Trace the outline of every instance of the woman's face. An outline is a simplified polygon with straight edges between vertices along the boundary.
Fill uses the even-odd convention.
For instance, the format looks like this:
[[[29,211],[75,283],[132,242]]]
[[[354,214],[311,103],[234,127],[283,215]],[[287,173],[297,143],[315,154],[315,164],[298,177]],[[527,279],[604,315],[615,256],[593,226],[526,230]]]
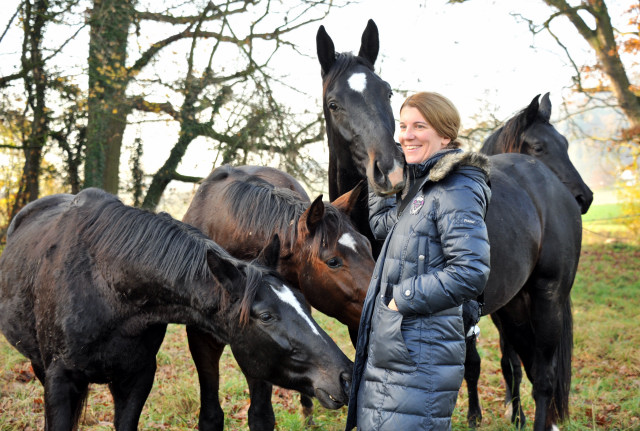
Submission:
[[[439,135],[428,123],[417,108],[409,106],[405,106],[400,112],[399,139],[407,163],[412,164],[418,164],[423,162],[436,152],[442,149],[450,142],[450,138],[445,138]]]

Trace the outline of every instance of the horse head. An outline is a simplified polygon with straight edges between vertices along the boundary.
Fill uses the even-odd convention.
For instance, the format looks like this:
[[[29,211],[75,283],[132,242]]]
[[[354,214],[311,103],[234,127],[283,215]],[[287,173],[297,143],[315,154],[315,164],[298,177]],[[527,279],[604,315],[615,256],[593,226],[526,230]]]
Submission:
[[[298,391],[308,396],[317,398],[324,407],[331,409],[339,408],[347,403],[351,378],[352,363],[318,324],[314,320],[302,294],[285,283],[276,272],[280,251],[280,242],[276,234],[272,240],[252,263],[245,263],[243,268],[249,284],[253,284],[253,298],[241,307],[247,307],[246,320],[236,331],[230,345],[235,358],[245,375]]]
[[[570,159],[568,153],[568,141],[550,122],[551,110],[552,106],[549,97],[548,92],[539,100],[540,95],[534,97],[529,106],[511,119],[501,128],[490,136],[482,147],[481,151],[487,154],[497,154],[507,152],[516,152],[529,155],[538,159],[547,165],[571,192],[578,203],[583,214],[587,212],[593,200],[593,193],[583,180]]]
[[[403,168],[404,158],[394,139],[395,123],[389,99],[392,95],[391,87],[375,73],[374,66],[379,48],[378,28],[370,19],[361,39],[361,45],[358,56],[346,53],[336,53],[333,42],[323,26],[320,26],[316,37],[318,58],[320,63],[323,81],[323,108],[330,151],[329,175],[336,175],[345,186],[341,191],[330,187],[331,200],[353,187],[361,178],[367,177],[372,190],[381,195],[389,195],[399,192],[404,186]]]
[[[337,319],[348,326],[354,345],[368,283],[375,263],[372,255],[370,243],[365,236],[358,232],[348,217],[366,183],[361,182],[357,187],[330,203],[322,202],[322,195],[318,196],[301,215],[298,221],[295,249],[299,255],[292,256],[289,265],[295,265],[298,276],[298,284],[308,302],[324,313]]]

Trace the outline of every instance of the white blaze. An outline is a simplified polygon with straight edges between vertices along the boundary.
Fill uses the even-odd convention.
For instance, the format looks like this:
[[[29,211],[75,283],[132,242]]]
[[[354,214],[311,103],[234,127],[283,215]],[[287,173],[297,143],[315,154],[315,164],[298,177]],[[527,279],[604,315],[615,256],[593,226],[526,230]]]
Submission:
[[[346,247],[348,247],[357,252],[355,239],[354,239],[352,235],[348,233],[344,233],[338,241],[340,245],[341,244]]]
[[[357,92],[361,93],[365,90],[366,86],[366,75],[363,73],[355,73],[348,79],[348,83],[351,89]]]
[[[278,289],[272,286],[273,290],[280,299],[284,302],[292,306],[297,313],[308,323],[312,330],[316,335],[320,335],[320,334],[313,322],[309,317],[303,310],[301,305],[292,292],[287,286],[283,285],[282,289]]]

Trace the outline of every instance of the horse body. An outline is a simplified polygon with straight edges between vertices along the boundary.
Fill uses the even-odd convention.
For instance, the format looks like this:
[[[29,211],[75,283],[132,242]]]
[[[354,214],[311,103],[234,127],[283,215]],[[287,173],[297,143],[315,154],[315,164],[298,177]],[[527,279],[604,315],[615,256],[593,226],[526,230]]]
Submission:
[[[300,184],[288,174],[272,168],[249,166],[234,167],[224,166],[214,170],[200,186],[183,219],[187,223],[197,227],[237,258],[253,259],[272,235],[278,234],[282,241],[278,272],[296,289],[300,290],[311,306],[347,325],[352,333],[356,334],[362,305],[374,263],[368,241],[352,225],[347,215],[358,196],[359,189],[353,190],[334,200],[331,204],[323,203],[321,195],[311,203]],[[219,375],[218,359],[226,343],[216,343],[209,335],[189,326],[187,330],[191,351],[201,380],[201,399],[200,430],[216,429],[214,424],[223,420],[217,396]],[[271,402],[271,386],[246,374],[252,399],[248,414],[250,430],[273,430],[275,422]],[[232,342],[230,346],[236,358],[252,350],[238,342]],[[312,404],[311,399],[301,398],[305,414],[310,415]]]
[[[0,257],[0,328],[8,341],[31,361],[35,374],[45,387],[45,422],[47,430],[69,430],[76,426],[90,383],[108,383],[114,400],[116,430],[136,430],[142,408],[153,383],[156,359],[168,323],[190,324],[213,335],[218,342],[238,341],[248,347],[254,342],[261,346],[261,356],[243,355],[241,366],[254,376],[318,397],[328,407],[337,408],[345,402],[344,386],[352,364],[300,304],[302,299],[267,267],[243,262],[232,257],[197,230],[166,215],[157,215],[125,206],[113,196],[96,189],[87,189],[76,195],[55,195],[37,200],[26,206],[12,221],[5,249]],[[279,252],[279,242],[276,238],[261,256],[261,262],[275,266]]]
[[[566,141],[548,122],[551,107],[547,100],[540,106],[536,104],[526,115],[527,119],[514,140],[525,138],[533,156],[521,154],[491,155],[492,168],[490,176],[492,196],[487,212],[486,221],[491,247],[491,272],[484,294],[483,315],[490,314],[500,332],[503,352],[502,367],[508,385],[507,395],[514,407],[519,407],[520,357],[533,384],[533,393],[536,403],[535,431],[548,430],[558,420],[568,416],[568,400],[571,372],[572,321],[569,295],[575,275],[580,252],[581,232],[580,205],[585,212],[593,198],[591,192],[582,180],[568,158]],[[366,152],[368,141],[361,142],[357,151],[353,138],[380,121],[379,116],[386,116],[385,125],[393,121],[388,98],[379,95],[385,86],[375,79],[367,79],[365,88],[356,93],[342,89],[344,99],[339,110],[343,122],[350,124],[352,129],[345,133],[346,127],[335,127],[328,115],[334,115],[325,109],[330,159],[348,157],[354,165],[362,164],[364,159],[355,152]],[[321,25],[317,37],[318,56],[323,72],[323,98],[326,107],[330,102],[338,83],[349,79],[353,72],[348,66],[356,61],[348,54],[338,54],[332,64],[326,53],[334,51],[333,43]],[[469,392],[469,423],[473,428],[482,416],[476,391],[481,362],[475,344],[475,337],[468,337],[465,376]],[[362,46],[378,46],[376,25],[370,20],[363,35]],[[387,154],[395,154],[398,148],[385,131],[376,142],[384,142]],[[339,190],[344,178],[329,169],[329,186]],[[364,217],[355,223],[362,232],[369,232],[368,219]],[[353,169],[349,184],[362,179],[363,166],[358,170]],[[511,418],[520,425],[524,425],[524,415],[516,408]],[[359,201],[360,211],[366,215],[368,209],[365,202]],[[562,137],[560,149],[555,152],[558,140],[549,142],[550,138]],[[356,120],[368,117],[369,121],[364,126]],[[375,181],[367,170],[370,185]],[[379,109],[380,104],[387,104],[389,109]],[[376,153],[385,154],[384,149],[376,148]],[[548,156],[550,168],[542,156]],[[377,52],[368,56],[375,60]],[[373,38],[373,42],[364,39]]]

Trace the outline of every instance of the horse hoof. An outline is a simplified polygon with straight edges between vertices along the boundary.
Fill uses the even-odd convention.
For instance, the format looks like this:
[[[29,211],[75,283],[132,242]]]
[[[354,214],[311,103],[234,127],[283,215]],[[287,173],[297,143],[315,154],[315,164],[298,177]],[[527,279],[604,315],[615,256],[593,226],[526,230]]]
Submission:
[[[468,417],[468,425],[469,429],[474,430],[481,425],[482,420],[482,416],[471,416],[473,417]]]
[[[505,417],[512,419],[513,417],[513,408],[510,402],[508,405],[507,403],[507,407],[505,411]]]

